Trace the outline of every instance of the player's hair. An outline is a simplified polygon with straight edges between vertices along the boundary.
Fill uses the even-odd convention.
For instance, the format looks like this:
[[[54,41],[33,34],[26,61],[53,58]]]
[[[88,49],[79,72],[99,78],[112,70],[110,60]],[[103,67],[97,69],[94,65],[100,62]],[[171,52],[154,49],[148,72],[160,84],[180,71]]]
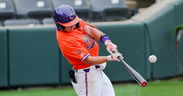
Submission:
[[[57,26],[57,30],[59,31],[63,31],[65,28],[65,27],[59,24],[55,25]],[[79,22],[75,25],[77,29],[78,28],[80,27],[80,23]]]

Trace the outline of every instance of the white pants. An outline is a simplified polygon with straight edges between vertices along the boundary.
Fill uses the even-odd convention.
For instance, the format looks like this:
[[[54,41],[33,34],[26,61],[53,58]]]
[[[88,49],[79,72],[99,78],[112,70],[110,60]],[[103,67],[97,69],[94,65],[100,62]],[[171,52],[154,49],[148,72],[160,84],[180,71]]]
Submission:
[[[103,71],[102,71],[105,67],[104,63],[103,65],[100,65],[100,68],[96,68],[95,66],[90,67],[88,72],[86,72],[82,69],[79,70],[75,72],[75,75],[77,83],[75,83],[71,82],[78,96],[115,96],[114,90],[112,85],[109,79],[106,75]]]

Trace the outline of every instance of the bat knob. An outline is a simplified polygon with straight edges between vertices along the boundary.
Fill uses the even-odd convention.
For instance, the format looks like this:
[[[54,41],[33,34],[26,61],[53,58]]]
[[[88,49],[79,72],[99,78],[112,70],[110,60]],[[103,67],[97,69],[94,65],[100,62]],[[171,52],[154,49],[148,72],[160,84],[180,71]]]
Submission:
[[[141,82],[142,87],[143,87],[147,86],[147,82],[143,81],[145,82]]]

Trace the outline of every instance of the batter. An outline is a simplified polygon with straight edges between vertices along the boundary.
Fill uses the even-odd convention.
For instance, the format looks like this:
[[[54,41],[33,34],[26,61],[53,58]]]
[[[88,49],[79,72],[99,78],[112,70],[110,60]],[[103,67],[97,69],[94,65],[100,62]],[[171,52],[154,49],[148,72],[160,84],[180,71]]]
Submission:
[[[110,80],[109,79],[102,70],[106,67],[106,62],[111,61],[119,61],[118,56],[122,56],[120,53],[106,56],[99,56],[99,46],[97,42],[98,41],[100,41],[105,44],[106,48],[113,52],[117,51],[117,46],[111,42],[110,38],[105,34],[93,26],[80,19],[76,14],[72,7],[68,5],[61,5],[55,9],[54,16],[53,16],[55,23],[57,27],[57,31],[56,31],[58,43],[61,51],[63,55],[73,67],[74,72],[70,72],[72,80],[71,82],[77,95],[80,96],[115,96],[114,90]]]

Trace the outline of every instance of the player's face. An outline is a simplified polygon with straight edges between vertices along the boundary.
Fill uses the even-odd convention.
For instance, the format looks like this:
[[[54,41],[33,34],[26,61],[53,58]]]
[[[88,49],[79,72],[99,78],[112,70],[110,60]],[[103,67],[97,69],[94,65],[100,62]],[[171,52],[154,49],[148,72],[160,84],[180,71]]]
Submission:
[[[75,30],[76,29],[76,25],[72,25],[74,26],[65,27],[64,31],[68,32],[71,31]]]

